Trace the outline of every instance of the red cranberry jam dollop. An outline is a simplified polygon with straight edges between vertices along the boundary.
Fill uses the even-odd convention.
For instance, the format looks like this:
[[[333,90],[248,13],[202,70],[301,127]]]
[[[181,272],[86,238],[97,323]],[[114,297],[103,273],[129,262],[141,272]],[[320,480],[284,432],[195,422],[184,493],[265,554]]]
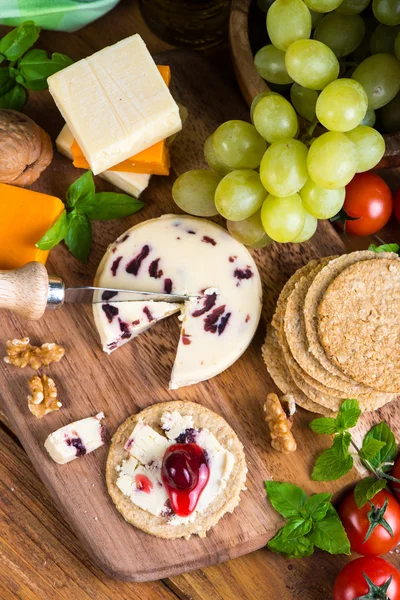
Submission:
[[[162,479],[167,491],[171,504],[172,509],[179,517],[188,517],[193,513],[198,503],[200,496],[208,482],[210,473],[205,454],[202,448],[195,443],[179,443],[171,446],[167,449],[163,459],[162,470]]]

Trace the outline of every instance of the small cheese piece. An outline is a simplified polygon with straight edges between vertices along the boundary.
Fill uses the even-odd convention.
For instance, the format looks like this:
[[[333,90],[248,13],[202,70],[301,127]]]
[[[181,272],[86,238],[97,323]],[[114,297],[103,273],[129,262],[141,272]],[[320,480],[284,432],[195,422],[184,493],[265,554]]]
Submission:
[[[19,187],[0,183],[0,269],[11,269],[20,267],[32,261],[46,262],[49,252],[40,250],[35,245],[60,216],[64,209],[64,205],[58,198]]]
[[[180,434],[184,432],[188,429],[194,429],[193,421],[193,417],[190,415],[181,415],[178,411],[174,411],[171,413],[166,411],[162,416],[161,420],[162,428],[164,431],[166,436],[171,440],[176,440]]]
[[[98,174],[161,141],[180,130],[182,126],[178,108],[141,37],[136,34],[79,61],[47,78],[49,90],[84,155],[89,163],[94,174]]]
[[[125,475],[123,467],[116,484],[123,493],[131,498],[132,502],[144,510],[156,516],[160,515],[164,509],[165,505],[168,500],[168,495],[161,478],[161,464],[159,465],[150,467],[138,466],[133,475]]]
[[[230,236],[226,230],[209,221],[185,215],[167,215],[143,222],[129,230],[110,246],[99,266],[94,283],[100,287],[198,295],[203,296],[199,299],[189,299],[185,304],[180,338],[170,383],[171,390],[197,383],[217,375],[234,363],[246,349],[251,341],[259,323],[262,301],[261,281],[257,267],[248,250]],[[96,320],[101,307],[95,304],[93,308]]]
[[[99,418],[95,417],[90,417],[73,422],[57,430],[49,435],[46,440],[44,446],[51,457],[57,464],[64,464],[91,452],[102,446],[105,442],[105,435],[106,431]],[[103,415],[100,412],[99,417]]]
[[[99,174],[100,177],[119,188],[128,194],[137,197],[148,187],[150,179],[150,175],[146,174],[129,173],[113,171],[106,171]],[[74,138],[66,123],[56,139],[56,146],[59,152],[71,160],[73,159],[71,148]]]
[[[129,454],[138,460],[142,465],[148,465],[162,458],[166,450],[171,443],[167,438],[159,434],[141,420],[139,420],[127,441],[125,447]]]

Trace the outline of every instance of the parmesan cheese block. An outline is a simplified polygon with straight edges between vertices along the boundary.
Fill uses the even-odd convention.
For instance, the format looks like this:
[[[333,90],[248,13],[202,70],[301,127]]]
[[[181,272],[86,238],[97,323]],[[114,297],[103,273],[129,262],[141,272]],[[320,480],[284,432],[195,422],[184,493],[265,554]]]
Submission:
[[[195,295],[201,295],[200,299],[189,299],[183,307],[181,331],[176,358],[169,387],[174,389],[208,379],[220,373],[234,363],[247,348],[257,328],[261,312],[262,290],[258,270],[248,250],[230,236],[226,230],[206,220],[188,216],[166,215],[139,224],[121,236],[107,251],[97,271],[94,285],[102,287]],[[96,324],[103,310],[100,303],[93,306]]]
[[[140,35],[136,34],[79,61],[49,77],[48,82],[49,90],[52,96],[89,164],[94,174],[98,174],[159,142],[180,130],[182,126],[178,107]]]

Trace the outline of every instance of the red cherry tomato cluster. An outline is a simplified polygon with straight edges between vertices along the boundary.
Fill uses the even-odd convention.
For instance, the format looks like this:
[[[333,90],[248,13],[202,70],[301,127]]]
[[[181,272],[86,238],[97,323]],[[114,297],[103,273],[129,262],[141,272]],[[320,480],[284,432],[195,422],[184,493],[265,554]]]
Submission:
[[[400,572],[391,564],[378,556],[392,551],[400,542],[400,502],[400,484],[393,480],[391,484],[393,494],[386,490],[380,491],[360,509],[356,504],[353,491],[346,495],[338,508],[338,512],[349,539],[352,551],[364,556],[347,564],[337,576],[334,587],[334,600],[375,599],[400,600]],[[400,456],[396,461],[391,474],[393,479],[400,479]],[[400,212],[400,191],[398,204]]]

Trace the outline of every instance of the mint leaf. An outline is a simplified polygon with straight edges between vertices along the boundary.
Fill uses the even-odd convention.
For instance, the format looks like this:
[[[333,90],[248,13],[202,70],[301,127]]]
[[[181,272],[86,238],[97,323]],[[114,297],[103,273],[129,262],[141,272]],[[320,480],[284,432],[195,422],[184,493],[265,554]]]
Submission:
[[[92,241],[92,227],[89,218],[85,215],[74,209],[68,216],[68,230],[65,238],[65,242],[68,248],[75,258],[76,258],[85,264],[87,263]]]
[[[0,41],[0,54],[2,55],[11,62],[15,61],[19,58],[35,43],[39,36],[40,28],[35,25],[33,21],[26,21],[5,35]]]
[[[280,513],[283,517],[288,518],[302,516],[302,508],[303,510],[307,500],[307,494],[300,488],[292,484],[282,482],[270,481],[265,481],[265,486],[268,498],[275,510]]]
[[[370,461],[379,453],[382,448],[386,446],[386,442],[370,437],[369,439],[365,439],[362,447],[360,451],[360,457],[365,460]]]
[[[50,229],[45,233],[41,239],[37,242],[36,247],[42,250],[50,250],[61,242],[65,237],[67,233],[68,227],[68,222],[67,213],[65,209],[60,216]]]
[[[26,53],[20,60],[18,65],[21,75],[24,79],[24,84],[27,89],[40,90],[48,89],[47,78],[62,69],[74,63],[69,57],[63,54],[53,53],[51,58],[49,58],[46,51],[37,49],[33,49]]]
[[[93,201],[82,204],[79,204],[79,208],[90,218],[96,220],[108,220],[125,217],[137,212],[139,210],[144,206],[145,203],[135,198],[124,194],[109,192],[102,192],[100,193],[96,193]]]
[[[366,503],[367,501],[372,499],[379,491],[386,488],[386,480],[379,479],[379,480],[372,477],[368,477],[360,481],[356,486],[354,490],[354,498],[358,508],[362,508]]]
[[[312,540],[308,536],[291,540],[286,540],[283,538],[282,529],[268,542],[267,547],[272,551],[277,552],[291,558],[296,558],[307,557],[312,555],[314,547]]]
[[[23,107],[26,101],[26,93],[24,89],[21,85],[17,83],[7,92],[0,96],[0,108],[13,109],[18,111],[22,110]]]
[[[331,481],[339,478],[349,472],[353,465],[353,457],[347,452],[351,441],[351,435],[348,433],[343,433],[336,436],[334,439],[332,447],[324,451],[318,458],[316,462],[311,476],[314,481]]]
[[[309,533],[312,527],[312,523],[310,519],[306,520],[302,517],[296,517],[298,516],[288,519],[284,527],[281,529],[282,533],[282,539],[285,541],[294,539],[302,537]]]
[[[93,202],[95,194],[95,187],[91,170],[83,174],[83,175],[73,182],[67,191],[66,196],[67,206],[72,209],[75,208],[80,208],[85,206],[85,204],[89,204]]]
[[[341,521],[336,512],[332,507],[333,510],[330,510],[323,520],[316,522],[313,529],[313,538],[315,546],[332,554],[350,554],[350,544]]]
[[[333,434],[337,432],[336,423],[336,419],[329,417],[320,417],[322,418],[317,418],[310,422],[309,426],[311,430],[317,433],[322,434]]]
[[[389,243],[391,244],[385,244],[378,246],[374,244],[369,245],[368,250],[373,251],[377,253],[386,252],[393,252],[399,254],[400,247],[398,244],[394,243]]]
[[[351,428],[355,426],[362,412],[360,408],[357,400],[353,399],[347,399],[343,401],[340,407],[339,412],[336,418],[336,423],[337,431],[341,432]]]
[[[326,515],[331,502],[332,494],[326,493],[322,493],[318,494],[315,494],[308,498],[306,503],[305,508],[310,518],[315,522],[323,519]]]
[[[385,442],[385,444],[373,458],[368,460],[369,463],[373,469],[380,469],[385,472],[391,470],[394,461],[397,455],[397,444],[393,433],[389,427],[385,422],[382,422],[372,427],[366,435],[364,439],[363,447],[368,443],[371,438],[380,441]]]
[[[7,67],[1,67],[0,70],[0,96],[8,92],[15,84],[14,78],[12,77],[10,73],[10,69]]]

